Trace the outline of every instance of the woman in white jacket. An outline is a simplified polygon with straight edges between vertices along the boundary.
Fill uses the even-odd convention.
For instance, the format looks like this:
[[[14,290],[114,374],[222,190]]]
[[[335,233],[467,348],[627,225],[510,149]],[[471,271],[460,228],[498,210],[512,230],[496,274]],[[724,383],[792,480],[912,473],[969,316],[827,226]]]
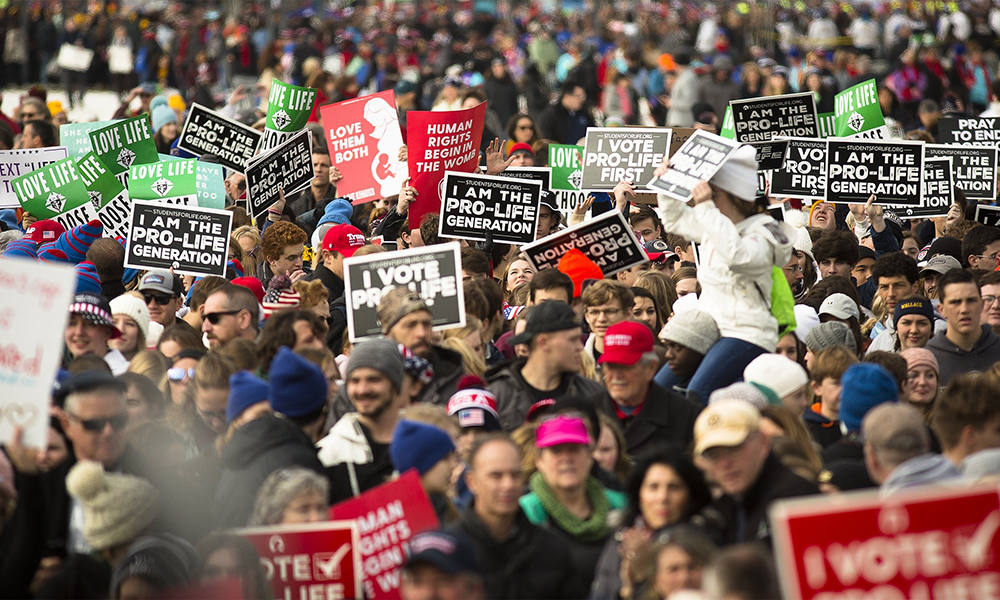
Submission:
[[[742,145],[709,181],[698,184],[693,190],[693,207],[662,195],[657,196],[665,230],[678,234],[699,245],[698,280],[702,289],[698,307],[713,316],[719,328],[720,338],[710,349],[687,386],[689,398],[706,404],[711,392],[739,380],[744,368],[758,355],[775,351],[778,338],[778,325],[770,310],[772,287],[772,267],[785,265],[789,260],[794,236],[787,225],[773,220],[756,201],[757,167],[754,148]],[[656,380],[674,376],[666,365]],[[657,171],[657,176],[666,171],[666,162]],[[675,318],[684,318],[683,312]]]

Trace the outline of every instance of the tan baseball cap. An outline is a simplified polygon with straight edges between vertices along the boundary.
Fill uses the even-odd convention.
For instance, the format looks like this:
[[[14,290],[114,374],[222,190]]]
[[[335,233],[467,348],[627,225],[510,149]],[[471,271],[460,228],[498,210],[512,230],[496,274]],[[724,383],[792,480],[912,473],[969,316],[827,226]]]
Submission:
[[[696,421],[694,430],[695,436],[695,453],[700,454],[710,448],[720,446],[733,447],[742,444],[751,433],[759,430],[760,414],[757,408],[743,400],[726,399],[710,403],[706,409],[702,411]]]

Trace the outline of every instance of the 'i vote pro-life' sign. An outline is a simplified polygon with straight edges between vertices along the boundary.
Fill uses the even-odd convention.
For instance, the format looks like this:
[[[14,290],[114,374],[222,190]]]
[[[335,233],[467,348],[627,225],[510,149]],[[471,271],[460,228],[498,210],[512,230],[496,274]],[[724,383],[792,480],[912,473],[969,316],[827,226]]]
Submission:
[[[922,206],[924,143],[914,141],[867,141],[851,139],[829,139],[826,166],[827,178],[825,201],[835,203],[866,203],[870,196],[875,195],[874,203],[913,206]]]
[[[826,182],[826,161],[827,145],[824,140],[808,138],[790,138],[788,150],[781,167],[773,171],[770,182],[770,195],[776,197],[807,199],[821,198],[825,196]]]
[[[630,181],[636,186],[643,186],[653,179],[653,173],[668,154],[672,132],[666,128],[588,128],[586,137],[580,189],[586,191],[612,191],[620,181]]]
[[[447,238],[486,241],[487,232],[494,242],[520,245],[535,241],[542,189],[542,182],[510,177],[499,177],[461,173],[448,171],[443,180],[444,189],[439,223],[439,236]]]

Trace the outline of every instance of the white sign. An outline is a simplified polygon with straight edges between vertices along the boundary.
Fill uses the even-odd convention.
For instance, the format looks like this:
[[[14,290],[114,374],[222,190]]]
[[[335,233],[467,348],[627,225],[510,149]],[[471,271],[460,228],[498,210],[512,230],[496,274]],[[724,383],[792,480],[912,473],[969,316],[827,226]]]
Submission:
[[[0,208],[19,208],[20,204],[10,181],[20,176],[68,157],[67,148],[60,146],[47,148],[0,151]]]

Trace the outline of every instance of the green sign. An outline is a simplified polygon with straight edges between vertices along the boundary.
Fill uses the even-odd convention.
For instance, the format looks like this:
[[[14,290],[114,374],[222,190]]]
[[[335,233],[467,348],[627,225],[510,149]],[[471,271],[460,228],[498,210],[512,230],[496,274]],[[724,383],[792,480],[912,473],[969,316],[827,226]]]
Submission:
[[[735,127],[733,115],[731,107],[727,106],[722,123],[720,132],[720,136],[727,139],[735,139]]]
[[[178,159],[147,164],[140,164],[132,166],[129,171],[129,194],[133,200],[150,200],[189,206],[198,206],[197,197],[197,159]]]
[[[72,157],[82,157],[93,150],[93,147],[89,136],[90,132],[107,127],[117,122],[117,120],[110,121],[99,121],[84,123],[72,123],[59,126],[60,145],[67,147],[68,155]]]
[[[548,148],[548,155],[549,165],[552,169],[551,186],[552,190],[578,190],[582,179],[582,154],[584,150],[583,146],[572,145],[550,144]]]
[[[836,136],[835,129],[835,113],[822,113],[818,114],[818,120],[820,135],[821,138],[834,137]]]
[[[152,163],[159,160],[148,117],[144,114],[140,116],[116,122],[109,126],[92,131],[89,135],[93,150],[112,173],[117,175],[128,172],[133,165]]]
[[[289,139],[292,135],[305,127],[311,114],[317,95],[317,90],[313,88],[300,87],[285,83],[275,78],[272,82],[269,92],[268,101],[268,107],[261,153],[268,149],[276,147]]]
[[[77,166],[88,192],[89,198],[97,213],[97,217],[104,226],[106,237],[126,237],[128,233],[128,220],[131,204],[128,192],[122,184],[92,151],[76,161]]]
[[[222,165],[198,160],[196,164],[196,173],[198,206],[204,208],[224,209],[226,195],[224,179],[224,169]],[[180,160],[177,156],[159,154],[161,161],[169,161]]]
[[[84,204],[90,204],[90,199],[83,178],[77,168],[74,158],[69,157],[30,172],[11,181],[12,187],[22,207],[39,220],[51,218],[71,211]]]
[[[884,119],[878,97],[875,80],[873,79],[853,86],[835,95],[835,132],[838,137],[843,137],[865,139],[884,139],[888,137]]]

